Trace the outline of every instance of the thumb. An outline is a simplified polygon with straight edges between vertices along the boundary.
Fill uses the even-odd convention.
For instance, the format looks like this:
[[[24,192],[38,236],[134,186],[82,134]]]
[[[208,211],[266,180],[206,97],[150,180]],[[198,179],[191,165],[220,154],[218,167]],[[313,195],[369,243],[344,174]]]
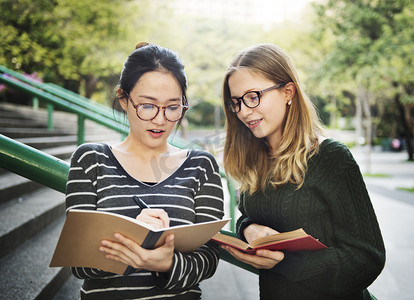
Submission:
[[[174,248],[174,238],[175,238],[174,234],[171,234],[167,236],[165,242],[165,246]]]

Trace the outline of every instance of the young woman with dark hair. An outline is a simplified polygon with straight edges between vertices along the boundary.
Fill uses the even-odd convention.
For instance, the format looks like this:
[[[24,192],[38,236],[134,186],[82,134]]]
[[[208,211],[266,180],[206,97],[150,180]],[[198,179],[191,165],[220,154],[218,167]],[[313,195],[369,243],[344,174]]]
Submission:
[[[128,57],[122,70],[117,93],[119,103],[128,118],[130,130],[125,140],[117,144],[90,143],[81,145],[72,156],[66,192],[66,201],[67,211],[71,209],[100,210],[132,217],[158,228],[216,220],[223,218],[223,193],[218,166],[213,156],[207,152],[198,150],[179,149],[169,144],[167,139],[189,107],[186,96],[187,82],[183,64],[177,54],[170,50],[156,45],[141,43]],[[219,259],[218,247],[210,242],[191,253],[180,253],[174,249],[174,235],[168,236],[164,245],[152,250],[144,249],[118,232],[113,241],[104,240],[99,248],[107,258],[122,262],[136,269],[131,274],[122,276],[91,268],[73,267],[72,272],[76,277],[84,280],[81,290],[81,299],[200,299],[201,291],[198,285],[201,281],[214,275]],[[140,210],[133,199],[134,195],[140,198],[151,208]]]

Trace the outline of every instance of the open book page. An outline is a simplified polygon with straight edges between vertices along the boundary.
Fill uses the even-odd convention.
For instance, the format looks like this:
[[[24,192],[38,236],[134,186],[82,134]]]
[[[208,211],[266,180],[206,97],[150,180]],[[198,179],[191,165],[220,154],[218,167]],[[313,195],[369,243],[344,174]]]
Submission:
[[[246,250],[250,248],[249,244],[248,244],[241,240],[235,237],[224,234],[219,233],[212,237],[213,240],[218,241],[222,244],[225,244],[242,250]]]
[[[250,247],[254,248],[283,241],[307,236],[306,232],[301,228],[296,230],[282,233],[279,233],[267,236],[257,239],[250,243]]]

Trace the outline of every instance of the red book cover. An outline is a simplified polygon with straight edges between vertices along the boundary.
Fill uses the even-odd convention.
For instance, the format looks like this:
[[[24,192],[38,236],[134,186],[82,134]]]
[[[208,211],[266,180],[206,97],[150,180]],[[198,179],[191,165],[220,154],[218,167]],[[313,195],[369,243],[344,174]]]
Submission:
[[[259,249],[277,250],[279,251],[283,250],[291,252],[306,250],[320,250],[328,248],[312,236],[305,233],[302,229],[299,229],[294,231],[276,234],[267,236],[256,240],[250,245],[239,239],[233,236],[220,233],[215,235],[212,239],[216,243],[224,245],[228,245],[246,253],[253,254]]]

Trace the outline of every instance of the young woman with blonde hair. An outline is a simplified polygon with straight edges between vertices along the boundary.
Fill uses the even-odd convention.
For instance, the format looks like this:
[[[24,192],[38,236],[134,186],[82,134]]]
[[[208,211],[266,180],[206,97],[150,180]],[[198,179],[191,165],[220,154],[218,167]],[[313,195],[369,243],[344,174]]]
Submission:
[[[241,238],[248,242],[267,235],[302,228],[329,247],[323,250],[294,252],[259,250],[253,255],[244,254],[231,247],[224,246],[235,258],[259,269],[260,299],[369,299],[370,295],[367,288],[381,272],[385,261],[385,250],[377,219],[359,169],[349,150],[344,144],[326,137],[313,104],[305,93],[294,66],[287,54],[277,46],[270,44],[259,44],[241,51],[230,64],[224,79],[223,96],[227,125],[227,133],[224,154],[224,166],[227,173],[240,183],[241,196],[239,206],[242,215],[237,222],[237,232]]]

